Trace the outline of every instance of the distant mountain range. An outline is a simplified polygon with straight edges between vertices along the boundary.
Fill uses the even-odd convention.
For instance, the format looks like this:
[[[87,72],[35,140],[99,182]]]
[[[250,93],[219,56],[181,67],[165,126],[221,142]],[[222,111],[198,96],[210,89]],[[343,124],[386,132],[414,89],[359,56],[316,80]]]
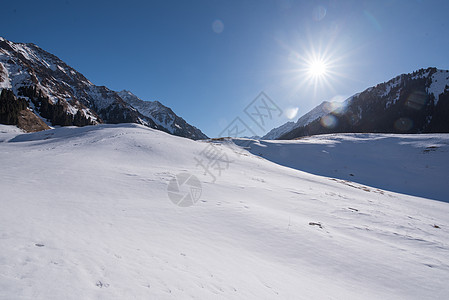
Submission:
[[[268,132],[262,139],[292,139],[304,136],[333,133],[361,133],[365,132],[376,133],[438,133],[449,132],[449,71],[431,68],[417,70],[412,73],[400,75],[388,81],[369,88],[362,92],[354,95],[342,103],[324,102],[294,122],[289,122]]]
[[[138,123],[176,135],[193,139],[204,139],[208,137],[197,128],[189,124],[170,109],[157,101],[143,101],[128,91],[115,92],[104,86],[96,86],[74,69],[69,66],[57,57],[33,44],[15,43],[0,37],[0,90],[10,90],[13,94],[5,92],[2,97],[5,101],[0,102],[0,123],[17,125],[20,118],[19,111],[28,118],[26,123],[33,123],[34,127],[23,127],[27,130],[34,131],[49,128],[42,122],[38,125],[40,119],[53,126],[59,125],[64,126],[73,125],[77,126],[92,125],[102,123]],[[18,97],[26,101],[19,105],[19,101],[13,102]],[[25,110],[18,108],[25,103]]]
[[[82,75],[55,56],[33,44],[15,43],[0,37],[0,123],[16,125],[28,131],[35,131],[47,129],[51,126],[80,126],[104,123],[138,123],[179,136],[194,139],[207,139],[206,135],[177,115],[169,108],[157,101],[144,101],[129,91],[125,90],[118,92],[111,90],[104,86],[96,86]],[[333,133],[359,133],[363,132],[380,133],[422,133],[449,132],[449,71],[432,68],[427,68],[399,76],[354,95],[342,103],[324,102],[294,122],[289,122],[272,130],[260,139],[291,139],[311,135]]]
[[[320,118],[336,109],[337,107],[341,107],[341,105],[337,104],[338,103],[325,101],[301,117],[295,122],[290,121],[279,127],[273,129],[260,139],[265,140],[269,140],[276,139],[285,134],[291,131],[296,128],[300,127],[305,126],[315,120]]]

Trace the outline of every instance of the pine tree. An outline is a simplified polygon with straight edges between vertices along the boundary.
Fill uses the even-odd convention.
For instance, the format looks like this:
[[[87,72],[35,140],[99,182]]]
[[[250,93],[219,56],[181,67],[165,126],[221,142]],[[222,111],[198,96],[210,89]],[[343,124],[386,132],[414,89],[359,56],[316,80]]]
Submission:
[[[17,98],[12,91],[7,89],[2,89],[0,96],[0,123],[8,125],[18,125],[18,116],[19,112],[27,108],[28,105],[25,99],[21,98]]]

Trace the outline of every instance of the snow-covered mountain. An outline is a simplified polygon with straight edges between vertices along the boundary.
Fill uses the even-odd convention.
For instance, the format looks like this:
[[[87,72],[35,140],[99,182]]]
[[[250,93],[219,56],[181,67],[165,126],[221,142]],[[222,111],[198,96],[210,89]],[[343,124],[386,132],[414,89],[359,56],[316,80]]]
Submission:
[[[16,43],[0,38],[0,89],[11,89],[16,96],[26,99],[29,103],[30,109],[40,117],[52,125],[75,125],[79,126],[103,123],[137,123],[185,137],[192,138],[202,138],[206,137],[200,130],[188,124],[169,109],[162,105],[153,105],[154,109],[148,114],[143,114],[122,99],[118,93],[103,86],[96,86],[78,72],[53,55],[33,44]],[[157,122],[161,116],[165,116],[167,122]],[[168,119],[177,121],[171,123]]]
[[[304,115],[299,118],[296,122],[288,122],[284,124],[279,127],[273,129],[260,139],[263,140],[274,140],[279,138],[285,134],[297,128],[305,126],[316,120],[317,120],[326,115],[334,112],[337,113],[346,107],[353,97],[359,95],[357,94],[341,102],[334,102],[324,101],[320,104]]]
[[[144,101],[129,91],[125,90],[118,92],[117,94],[126,102],[138,111],[142,115],[152,120],[157,125],[166,129],[170,133],[179,136],[187,136],[193,139],[205,139],[208,137],[195,127],[189,124],[183,119],[179,117],[169,108],[165,106],[158,101]]]
[[[136,124],[102,124],[97,126],[65,127],[25,135],[15,127],[0,125],[0,299],[445,299],[449,293],[449,203],[406,195],[407,190],[398,193],[347,180],[317,176],[277,164],[225,143],[188,140]],[[334,151],[342,165],[336,167],[339,172],[354,172],[354,181],[362,175],[350,165],[354,156],[363,162],[364,148],[388,146],[388,151],[370,152],[361,166],[368,169],[365,179],[369,178],[369,164],[376,164],[384,181],[398,182],[390,168],[407,165],[413,155],[426,162],[415,176],[415,180],[433,181],[448,164],[448,134],[427,136],[421,135],[386,136],[378,135],[345,135],[330,137],[312,138],[307,141],[271,141],[258,147],[271,159],[279,158],[288,163],[303,160],[294,147],[311,147],[305,157],[323,155],[308,165],[316,169],[326,169]],[[180,173],[190,173],[200,180],[202,189],[199,201],[191,207],[177,207],[168,198],[167,185]],[[214,183],[197,162],[206,162],[210,155],[209,146],[220,152],[220,163],[231,161]],[[439,191],[448,199],[449,192],[445,183]],[[190,190],[181,183],[183,194]],[[352,147],[358,143],[365,143],[364,147]]]
[[[281,136],[295,128],[296,123],[292,121],[290,121],[278,127],[274,128],[268,132],[268,133],[261,137],[262,140],[272,140],[276,139]]]
[[[326,101],[324,101],[309,112],[302,116],[295,122],[290,121],[278,127],[273,129],[260,139],[265,140],[272,140],[276,139],[285,134],[298,127],[304,126],[317,119],[331,112],[333,108],[333,103]]]
[[[328,133],[359,132],[384,133],[428,133],[449,132],[449,85],[449,71],[432,68],[418,70],[412,73],[400,75],[385,83],[379,84],[353,96],[345,102],[345,105],[337,110],[333,110],[304,125],[294,127],[276,138],[280,139],[291,139],[303,136]]]

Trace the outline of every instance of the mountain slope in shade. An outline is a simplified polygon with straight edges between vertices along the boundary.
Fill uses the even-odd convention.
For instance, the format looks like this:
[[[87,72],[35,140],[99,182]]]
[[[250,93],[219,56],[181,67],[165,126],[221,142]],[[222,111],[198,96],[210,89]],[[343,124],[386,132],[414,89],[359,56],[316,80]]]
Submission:
[[[209,138],[197,128],[189,124],[182,118],[178,116],[169,108],[165,106],[158,101],[144,101],[129,91],[125,90],[118,92],[117,94],[126,102],[138,111],[142,115],[152,120],[157,125],[166,129],[170,133],[179,136],[187,136],[193,139],[204,139]]]
[[[379,84],[351,97],[345,104],[342,109],[335,110],[303,126],[297,127],[279,137],[279,139],[291,139],[303,136],[332,133],[368,132],[373,133],[436,133],[449,132],[449,75],[449,71],[432,68],[418,70],[409,74],[403,74],[385,83]]]
[[[22,98],[17,98],[11,90],[5,89],[0,90],[0,124],[14,125],[23,130],[27,132],[34,132],[49,129],[51,128],[46,124],[28,108],[28,104],[26,100]]]
[[[327,114],[331,111],[332,107],[332,102],[324,101],[309,112],[304,115],[297,120],[297,122],[288,122],[278,127],[273,129],[260,139],[265,140],[271,140],[276,139],[285,134],[298,127],[304,126],[317,119]]]
[[[271,140],[276,139],[281,136],[288,132],[289,132],[295,128],[296,123],[292,121],[290,121],[278,127],[274,128],[271,130],[266,134],[259,139],[263,140]]]
[[[91,125],[102,123],[137,123],[185,137],[192,138],[203,137],[201,131],[184,122],[185,130],[176,130],[164,127],[163,122],[156,123],[157,116],[144,115],[123,100],[117,92],[111,90],[104,86],[97,86],[92,83],[80,73],[66,64],[62,60],[33,44],[16,43],[0,38],[0,89],[11,89],[16,96],[24,98],[29,102],[29,106],[38,116],[47,121],[52,125],[74,125],[78,126]],[[160,108],[165,111],[169,109],[161,105]],[[170,110],[174,119],[179,118]],[[157,109],[151,113],[160,114]]]
[[[318,135],[292,140],[253,141],[234,139],[234,143],[240,145],[244,144],[248,151],[283,166],[318,175],[335,178],[344,181],[352,182],[395,192],[443,201],[449,203],[449,187],[447,183],[447,177],[449,166],[449,134],[385,134],[346,133],[340,134]]]
[[[272,130],[260,139],[265,140],[272,140],[277,139],[287,133],[297,128],[305,126],[318,119],[330,113],[335,112],[337,113],[342,111],[352,99],[353,97],[359,95],[357,94],[341,102],[334,102],[324,101],[320,104],[304,115],[299,118],[296,122],[288,122],[283,125]]]

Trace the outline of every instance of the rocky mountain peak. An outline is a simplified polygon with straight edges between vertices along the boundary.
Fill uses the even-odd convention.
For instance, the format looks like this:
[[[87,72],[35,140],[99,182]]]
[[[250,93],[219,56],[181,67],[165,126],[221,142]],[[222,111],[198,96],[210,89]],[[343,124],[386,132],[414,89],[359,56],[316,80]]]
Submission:
[[[36,115],[50,124],[63,126],[70,125],[82,126],[103,123],[137,123],[184,137],[195,139],[207,138],[202,132],[179,117],[170,109],[164,106],[159,102],[151,102],[147,104],[134,95],[129,91],[116,92],[104,86],[96,86],[83,75],[52,54],[31,43],[16,43],[0,38],[0,89],[10,89],[17,96],[26,100],[30,108]],[[150,107],[153,109],[141,111],[144,107]]]
[[[347,99],[340,108],[324,113],[313,114],[312,111],[319,111],[319,106],[301,118],[315,114],[315,117],[308,118],[309,122],[300,126],[296,126],[278,137],[278,139],[291,139],[308,135],[331,133],[347,133],[351,132],[374,133],[420,133],[449,132],[449,124],[447,120],[449,116],[449,71],[435,68],[419,69],[414,72],[397,76],[388,81],[369,88]]]

